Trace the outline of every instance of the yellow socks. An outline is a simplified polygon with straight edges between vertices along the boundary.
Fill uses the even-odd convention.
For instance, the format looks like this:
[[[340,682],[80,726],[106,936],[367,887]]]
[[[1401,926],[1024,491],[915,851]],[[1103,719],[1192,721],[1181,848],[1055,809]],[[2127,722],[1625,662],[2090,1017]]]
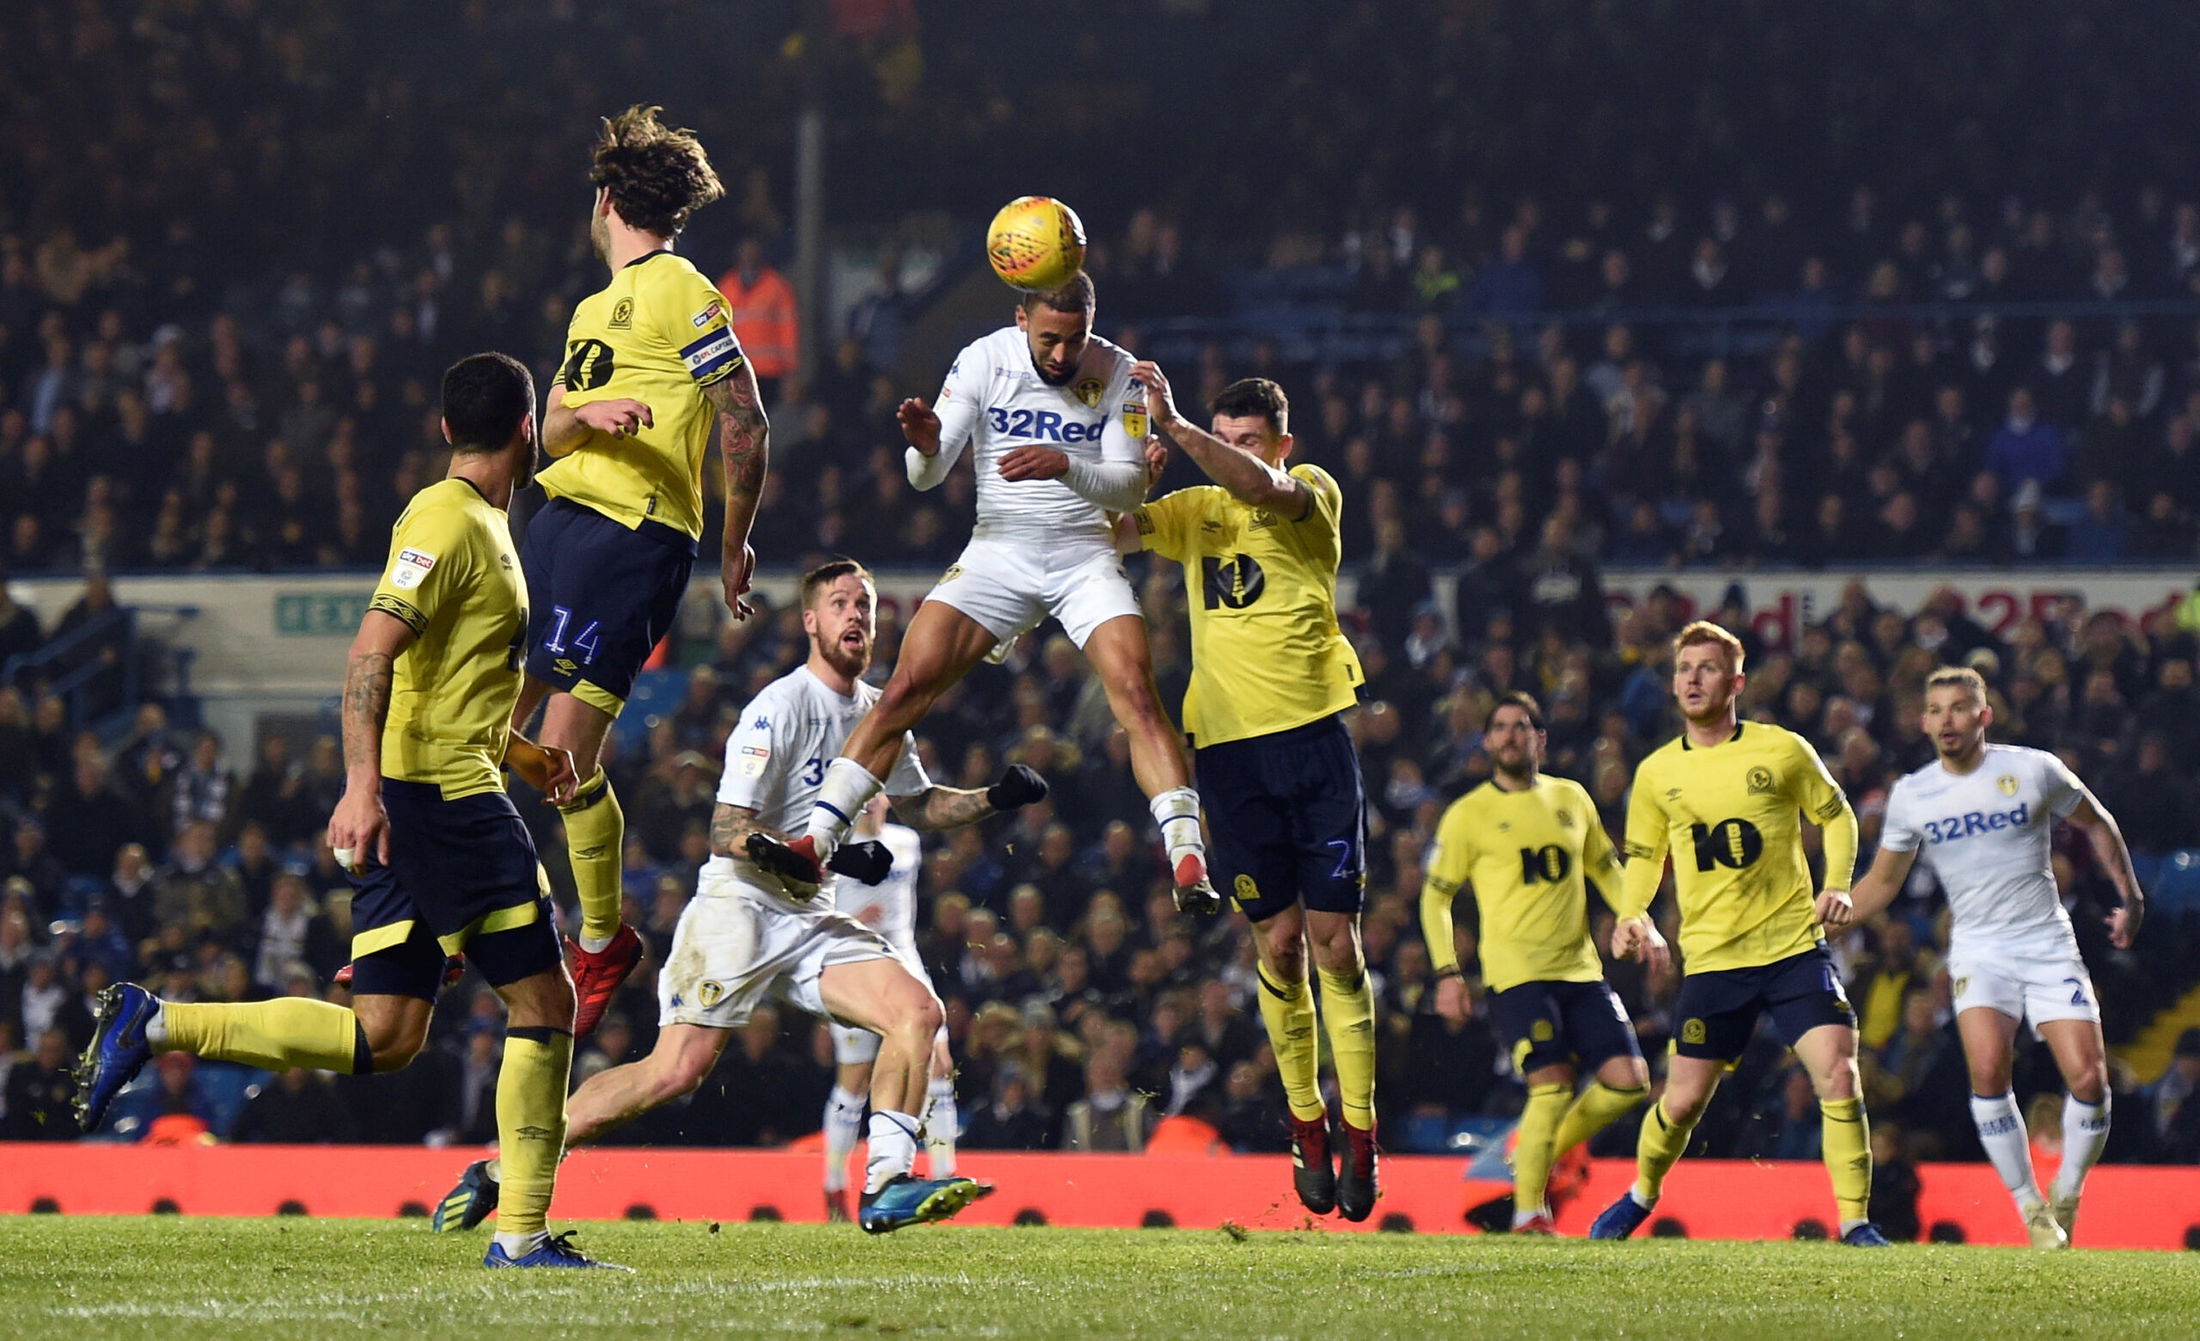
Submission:
[[[1557,1152],[1554,1142],[1555,1134],[1568,1110],[1572,1090],[1564,1083],[1529,1085],[1526,1104],[1519,1121],[1513,1158],[1514,1178],[1514,1203],[1517,1216],[1540,1210],[1545,1204],[1549,1171]]]
[[[558,808],[563,817],[570,860],[582,912],[579,938],[585,948],[596,949],[616,935],[622,920],[623,812],[606,773],[600,769],[575,792],[574,798]]]
[[[1575,1096],[1557,1126],[1552,1152],[1554,1160],[1587,1141],[1642,1101],[1648,1094],[1648,1086],[1635,1086],[1620,1090],[1597,1080]],[[1525,1136],[1525,1116],[1522,1131]]]
[[[497,1235],[530,1236],[544,1231],[566,1132],[565,1106],[573,1044],[570,1032],[544,1027],[508,1029],[495,1093],[501,1175]]]
[[[277,1072],[297,1067],[346,1073],[372,1071],[372,1061],[353,1010],[305,997],[282,997],[259,1002],[206,1004],[163,1002],[159,1049],[186,1052],[203,1059],[235,1062]]]
[[[1637,1201],[1646,1206],[1653,1204],[1658,1197],[1664,1178],[1685,1150],[1693,1131],[1693,1124],[1679,1125],[1667,1116],[1660,1101],[1651,1105],[1643,1122],[1638,1142],[1638,1177],[1633,1193]]]
[[[1822,1126],[1822,1157],[1828,1170],[1842,1225],[1867,1219],[1873,1166],[1867,1118],[1860,1098],[1843,1100],[1821,1100]]]
[[[1374,1130],[1375,1049],[1373,992],[1364,967],[1344,976],[1321,970],[1322,1000],[1321,1013],[1337,1076],[1341,1115],[1346,1124],[1362,1132]]]
[[[1315,1034],[1316,1017],[1309,984],[1304,978],[1287,987],[1278,984],[1264,964],[1257,969],[1261,989],[1258,995],[1260,1012],[1278,1067],[1292,1117],[1303,1122],[1321,1118],[1326,1111],[1318,1085],[1318,1052]]]

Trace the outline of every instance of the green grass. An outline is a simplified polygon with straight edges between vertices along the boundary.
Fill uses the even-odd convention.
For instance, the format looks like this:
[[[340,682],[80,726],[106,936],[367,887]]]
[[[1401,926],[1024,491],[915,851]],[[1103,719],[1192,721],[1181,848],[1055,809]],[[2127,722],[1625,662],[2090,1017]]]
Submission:
[[[846,1226],[618,1223],[585,1226],[577,1241],[597,1254],[638,1267],[641,1274],[483,1271],[484,1234],[435,1238],[421,1222],[45,1217],[0,1217],[0,1334],[75,1338],[282,1335],[298,1338],[403,1330],[420,1337],[595,1335],[641,1331],[789,1335],[1374,1337],[1573,1336],[1931,1337],[2200,1335],[2200,1258],[2190,1254],[2077,1252],[2049,1256],[2011,1249],[1918,1246],[1867,1252],[1829,1244],[1601,1243],[1396,1235],[926,1228],[872,1240]]]

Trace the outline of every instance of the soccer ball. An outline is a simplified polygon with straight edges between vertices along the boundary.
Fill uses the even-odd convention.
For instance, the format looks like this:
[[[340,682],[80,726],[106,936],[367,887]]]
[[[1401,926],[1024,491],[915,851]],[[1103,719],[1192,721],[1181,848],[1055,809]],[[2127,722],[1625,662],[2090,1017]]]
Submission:
[[[1086,250],[1085,233],[1076,213],[1060,201],[1041,196],[1024,196],[1010,202],[994,216],[987,233],[987,255],[994,272],[1009,285],[1023,290],[1045,291],[1061,287],[1081,271]]]

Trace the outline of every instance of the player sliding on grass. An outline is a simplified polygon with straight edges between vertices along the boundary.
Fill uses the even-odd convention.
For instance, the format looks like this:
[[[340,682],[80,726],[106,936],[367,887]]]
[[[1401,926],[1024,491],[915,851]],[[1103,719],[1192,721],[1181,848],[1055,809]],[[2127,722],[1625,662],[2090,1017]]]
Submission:
[[[1625,1009],[1607,983],[1588,926],[1586,879],[1594,879],[1607,903],[1619,903],[1621,866],[1589,794],[1576,782],[1539,773],[1547,741],[1540,707],[1524,692],[1502,695],[1486,717],[1483,742],[1494,776],[1450,805],[1439,825],[1420,902],[1424,935],[1437,976],[1436,1010],[1447,1019],[1464,1021],[1470,1005],[1455,946],[1452,904],[1456,894],[1469,890],[1480,912],[1479,950],[1492,1018],[1528,1088],[1515,1151],[1513,1233],[1554,1233],[1546,1188],[1552,1164],[1635,1106],[1648,1094],[1649,1074]],[[1583,1069],[1595,1079],[1577,1095],[1574,1086]],[[1663,952],[1663,939],[1651,931],[1650,949]]]
[[[1091,280],[1082,274],[1059,290],[1025,295],[1011,326],[967,346],[950,369],[936,409],[913,397],[900,405],[910,479],[921,490],[940,484],[967,445],[975,454],[977,515],[972,541],[915,612],[885,693],[827,769],[804,833],[769,858],[781,868],[811,880],[885,781],[904,739],[937,699],[991,652],[1053,616],[1090,661],[1129,740],[1134,772],[1162,832],[1180,909],[1211,914],[1220,904],[1208,876],[1195,793],[1180,743],[1160,705],[1143,616],[1113,547],[1107,514],[1136,508],[1149,486],[1143,456],[1148,416],[1130,377],[1131,355],[1092,333],[1095,299]]]
[[[394,529],[389,561],[350,652],[341,709],[348,783],[326,834],[353,883],[353,1008],[297,997],[223,1004],[166,1003],[128,982],[101,994],[97,1029],[79,1068],[79,1119],[87,1133],[152,1053],[174,1051],[280,1072],[296,1067],[360,1074],[401,1070],[424,1048],[448,952],[463,949],[507,1005],[508,1025],[496,1093],[496,1118],[512,1192],[485,1265],[493,1267],[601,1267],[545,1228],[563,1139],[576,993],[563,965],[532,841],[503,787],[506,765],[558,801],[573,788],[573,761],[564,751],[532,745],[510,728],[527,615],[505,514],[513,493],[531,478],[536,451],[534,384],[523,366],[501,354],[461,360],[444,377],[442,427],[454,450],[449,476],[415,495]]]
[[[804,665],[766,687],[748,707],[726,745],[726,764],[711,825],[712,858],[702,867],[698,892],[683,911],[658,982],[661,1031],[648,1058],[598,1072],[574,1093],[566,1110],[568,1148],[696,1090],[758,1002],[777,995],[817,1015],[872,1031],[882,1039],[871,1077],[868,1161],[858,1221],[873,1234],[949,1217],[992,1189],[965,1177],[915,1179],[912,1172],[942,1007],[932,991],[876,932],[834,908],[832,891],[775,876],[750,858],[760,837],[784,841],[785,829],[807,815],[825,766],[879,693],[860,679],[869,664],[874,637],[875,587],[862,566],[845,559],[821,566],[802,579],[803,617],[811,651]],[[919,830],[961,826],[1040,800],[1047,788],[1036,773],[1018,764],[988,790],[933,786],[905,735],[884,789],[900,817]],[[433,1215],[438,1230],[471,1228],[499,1204],[500,1160],[472,1164]],[[873,883],[889,873],[881,845],[855,843],[836,854],[835,870]]]
[[[1740,639],[1716,624],[1698,620],[1674,639],[1673,691],[1685,723],[1682,735],[1644,758],[1632,782],[1625,842],[1627,861],[1612,948],[1623,957],[1656,956],[1661,948],[1648,913],[1672,853],[1686,974],[1673,1011],[1678,1028],[1664,1093],[1648,1110],[1638,1141],[1638,1181],[1592,1223],[1591,1238],[1626,1238],[1645,1221],[1724,1074],[1739,1060],[1761,1016],[1768,1015],[1808,1072],[1821,1106],[1823,1157],[1833,1184],[1842,1242],[1854,1247],[1890,1246],[1868,1215],[1872,1160],[1858,1074],[1855,1020],[1818,925],[1828,905],[1844,902],[1857,854],[1858,823],[1849,803],[1807,740],[1778,726],[1738,720],[1737,701],[1745,679]],[[1825,891],[1815,899],[1797,813],[1824,830]]]
[[[2084,830],[2098,864],[2115,884],[2124,902],[2107,918],[2113,945],[2129,949],[2141,920],[2143,900],[2126,845],[2113,818],[2055,754],[1985,741],[1993,716],[1981,675],[1967,668],[1943,668],[1928,677],[1922,724],[1939,757],[1897,781],[1889,798],[1879,853],[1852,892],[1853,909],[1837,902],[1821,910],[1830,928],[1878,914],[1898,895],[1914,863],[1922,858],[1947,894],[1953,929],[1949,958],[1957,1022],[1972,1082],[1971,1109],[1981,1142],[2015,1202],[2035,1248],[2068,1247],[2086,1174],[2102,1153],[2110,1130],[2109,1091],[2099,1006],[2051,870],[2052,819],[2062,818]],[[2010,1089],[2014,1037],[2025,1020],[2049,1045],[2066,1083],[2062,1161],[2048,1197],[2036,1183],[2024,1121]]]
[[[1225,388],[1212,403],[1212,434],[1181,417],[1160,367],[1142,361],[1131,372],[1146,388],[1153,422],[1216,484],[1179,490],[1140,508],[1116,527],[1121,547],[1148,550],[1183,565],[1190,602],[1193,668],[1182,712],[1207,810],[1216,869],[1255,931],[1261,1014],[1289,1104],[1295,1192],[1310,1211],[1364,1221],[1380,1195],[1374,1105],[1375,1069],[1374,1001],[1359,934],[1365,879],[1366,803],[1356,750],[1340,714],[1354,705],[1363,671],[1336,618],[1335,581],[1340,554],[1341,492],[1333,478],[1311,463],[1285,469],[1294,444],[1283,389],[1267,379],[1244,379]],[[1338,1086],[1344,1160],[1333,1166],[1326,1109],[1319,1086],[1315,999],[1308,966],[1310,949]]]

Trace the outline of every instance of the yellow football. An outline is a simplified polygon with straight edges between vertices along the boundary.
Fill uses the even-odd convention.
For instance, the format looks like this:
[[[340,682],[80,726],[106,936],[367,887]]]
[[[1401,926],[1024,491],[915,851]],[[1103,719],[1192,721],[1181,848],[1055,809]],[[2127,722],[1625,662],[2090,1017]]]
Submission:
[[[1043,291],[1057,288],[1070,281],[1083,267],[1086,245],[1085,233],[1077,214],[1061,201],[1041,196],[1023,196],[1007,204],[994,216],[987,233],[987,257],[997,276],[1018,289]]]

